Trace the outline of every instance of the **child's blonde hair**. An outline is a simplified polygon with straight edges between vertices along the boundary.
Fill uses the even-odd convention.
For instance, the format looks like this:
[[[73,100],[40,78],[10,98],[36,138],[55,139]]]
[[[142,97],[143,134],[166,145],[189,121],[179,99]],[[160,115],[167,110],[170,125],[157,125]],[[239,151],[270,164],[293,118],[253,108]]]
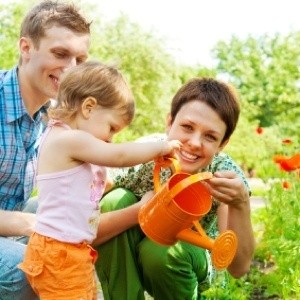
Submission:
[[[111,108],[123,111],[125,120],[128,124],[133,120],[135,109],[135,104],[133,95],[124,77],[116,67],[106,65],[96,61],[89,61],[73,67],[63,74],[58,93],[58,99],[55,104],[48,109],[48,114],[49,118],[64,120],[70,119],[75,116],[84,100],[88,97],[96,98],[97,104],[105,108]]]

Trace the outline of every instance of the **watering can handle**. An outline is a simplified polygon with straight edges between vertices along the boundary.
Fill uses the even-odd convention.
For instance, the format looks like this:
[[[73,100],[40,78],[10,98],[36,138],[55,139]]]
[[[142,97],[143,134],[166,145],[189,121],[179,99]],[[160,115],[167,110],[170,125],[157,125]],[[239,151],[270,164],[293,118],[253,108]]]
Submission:
[[[200,181],[212,178],[213,176],[211,172],[203,172],[201,173],[197,173],[189,176],[185,178],[179,182],[173,187],[171,189],[169,192],[170,192],[171,198],[173,198],[178,194],[189,186]]]
[[[176,173],[180,171],[179,163],[178,162],[175,158],[171,157],[165,157],[167,156],[163,157],[160,157],[156,159],[155,158],[154,175],[154,188],[155,192],[158,192],[159,191],[161,187],[160,180],[160,172],[161,168],[166,168],[171,167],[173,173]]]
[[[173,167],[173,173],[178,173],[180,170],[178,161],[174,158],[170,157],[161,157],[155,160],[154,175],[154,186],[155,192],[157,192],[161,189],[160,178],[160,169],[162,168]],[[202,180],[204,180],[212,178],[213,176],[211,172],[201,172],[203,173],[199,173],[191,175],[182,180],[175,185],[170,191],[170,193],[172,197],[173,198],[183,190],[189,186],[193,184]]]

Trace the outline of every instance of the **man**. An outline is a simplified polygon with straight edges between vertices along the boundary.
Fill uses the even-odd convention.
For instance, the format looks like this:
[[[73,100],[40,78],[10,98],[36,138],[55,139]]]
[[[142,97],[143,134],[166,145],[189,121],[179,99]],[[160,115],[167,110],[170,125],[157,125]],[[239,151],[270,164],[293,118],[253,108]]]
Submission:
[[[36,297],[27,282],[22,271],[17,268],[23,257],[25,246],[9,237],[16,236],[29,236],[32,231],[34,220],[34,215],[22,211],[33,190],[34,163],[36,158],[39,139],[44,128],[43,116],[45,109],[51,98],[56,98],[60,77],[65,70],[87,60],[90,40],[90,24],[73,4],[48,0],[41,2],[31,9],[25,17],[21,26],[19,44],[20,58],[17,66],[7,71],[0,71],[0,164],[1,168],[0,179],[0,299],[30,300]]]

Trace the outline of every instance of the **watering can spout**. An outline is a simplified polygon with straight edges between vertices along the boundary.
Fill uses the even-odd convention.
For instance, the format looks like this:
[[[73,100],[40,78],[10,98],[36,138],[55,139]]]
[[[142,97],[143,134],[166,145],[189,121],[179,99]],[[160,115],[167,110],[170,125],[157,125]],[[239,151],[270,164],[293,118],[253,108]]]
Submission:
[[[206,249],[212,249],[213,247],[214,241],[211,239],[210,238],[201,236],[199,233],[190,228],[180,231],[177,235],[177,239],[182,241],[187,242],[196,246]]]
[[[223,269],[228,267],[234,258],[237,248],[237,238],[234,232],[230,230],[226,230],[221,234],[214,240],[208,237],[202,227],[197,221],[193,221],[194,229],[190,228],[180,231],[176,236],[177,239],[211,251],[212,258],[212,262],[215,268],[219,270]]]

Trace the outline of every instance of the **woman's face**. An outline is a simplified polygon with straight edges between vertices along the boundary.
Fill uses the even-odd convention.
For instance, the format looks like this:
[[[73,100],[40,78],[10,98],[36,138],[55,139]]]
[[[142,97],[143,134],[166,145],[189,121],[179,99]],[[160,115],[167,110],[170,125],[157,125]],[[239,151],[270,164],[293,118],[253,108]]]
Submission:
[[[179,152],[177,153],[182,172],[186,172],[192,174],[196,173],[210,164],[215,154],[221,151],[227,143],[227,140],[221,144],[226,130],[226,125],[215,111],[206,104],[198,100],[194,100],[187,103],[181,107],[174,120],[168,119],[167,128],[168,140],[177,139],[181,141],[183,145]]]

